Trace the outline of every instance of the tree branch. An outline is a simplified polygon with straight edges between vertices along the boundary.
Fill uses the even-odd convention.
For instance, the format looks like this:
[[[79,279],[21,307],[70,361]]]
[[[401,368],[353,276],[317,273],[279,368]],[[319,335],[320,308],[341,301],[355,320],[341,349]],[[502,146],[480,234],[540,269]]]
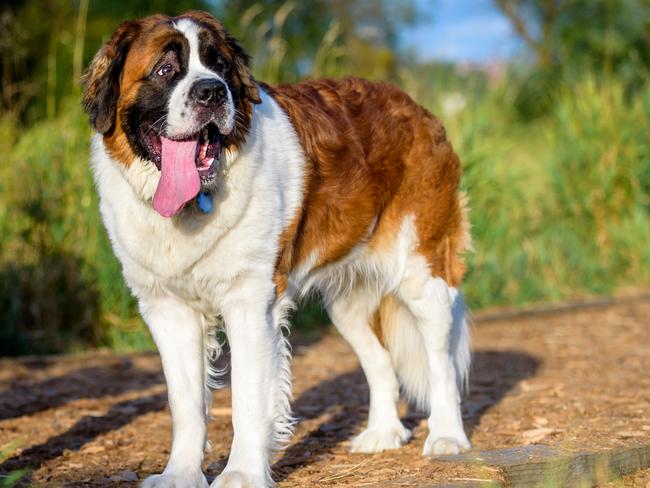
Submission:
[[[528,46],[532,50],[536,53],[538,60],[541,65],[546,65],[550,63],[549,45],[550,40],[548,37],[550,24],[546,15],[542,21],[543,25],[541,30],[543,34],[542,39],[536,39],[531,33],[527,24],[519,10],[521,4],[521,0],[496,0],[497,4],[503,13],[509,20],[517,33],[524,41]],[[552,16],[552,21],[555,22],[556,16]],[[553,4],[553,0],[550,0]]]

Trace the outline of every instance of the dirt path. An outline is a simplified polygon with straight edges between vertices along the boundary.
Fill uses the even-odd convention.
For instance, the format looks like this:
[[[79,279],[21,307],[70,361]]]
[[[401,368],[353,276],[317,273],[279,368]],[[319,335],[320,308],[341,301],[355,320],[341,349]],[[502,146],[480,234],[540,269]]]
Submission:
[[[474,339],[474,364],[470,390],[464,409],[465,425],[475,448],[479,450],[535,444],[593,450],[650,444],[650,301],[639,301],[597,309],[476,324]],[[162,470],[170,449],[171,423],[167,409],[164,383],[157,354],[117,356],[103,352],[76,357],[0,360],[0,447],[12,442],[17,446],[0,466],[0,475],[30,468],[26,481],[37,485],[92,486],[137,485],[137,480]],[[274,469],[280,487],[341,486],[417,486],[437,484],[461,484],[475,480],[499,478],[490,468],[447,463],[420,457],[427,426],[421,415],[402,406],[403,421],[414,430],[414,440],[401,450],[372,455],[347,454],[348,439],[363,428],[367,409],[367,387],[354,355],[339,337],[330,332],[308,344],[294,346],[294,410],[302,420],[288,449],[278,456]],[[225,465],[232,434],[230,423],[230,391],[226,389],[215,392],[209,434],[214,448],[206,457],[205,470],[211,480]],[[650,486],[650,473],[646,469],[611,486]]]

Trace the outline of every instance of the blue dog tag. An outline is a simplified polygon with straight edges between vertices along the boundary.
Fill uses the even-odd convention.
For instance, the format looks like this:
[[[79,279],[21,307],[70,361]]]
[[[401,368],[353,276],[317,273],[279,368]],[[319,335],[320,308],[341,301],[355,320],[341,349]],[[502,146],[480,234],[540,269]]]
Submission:
[[[212,198],[210,194],[205,192],[200,192],[198,196],[198,206],[201,211],[205,213],[210,213],[213,208]]]

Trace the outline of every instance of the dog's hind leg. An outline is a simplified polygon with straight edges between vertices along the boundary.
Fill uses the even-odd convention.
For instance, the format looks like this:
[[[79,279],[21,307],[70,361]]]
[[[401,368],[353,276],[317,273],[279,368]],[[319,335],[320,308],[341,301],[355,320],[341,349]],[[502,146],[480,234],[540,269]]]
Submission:
[[[363,432],[353,439],[350,448],[352,452],[378,452],[389,449],[397,449],[410,439],[411,434],[402,424],[398,416],[397,403],[399,396],[399,386],[388,351],[384,348],[371,328],[371,321],[379,303],[379,296],[367,289],[362,287],[358,287],[351,292],[336,298],[328,305],[328,311],[335,326],[357,354],[369,385],[370,399],[368,426]]]
[[[414,255],[409,261],[405,275],[399,287],[399,296],[414,318],[416,327],[420,334],[425,353],[422,358],[414,353],[412,361],[421,361],[422,367],[428,370],[428,391],[426,396],[430,412],[428,420],[429,434],[423,450],[424,455],[454,454],[469,449],[470,445],[463,428],[460,406],[459,384],[464,380],[469,362],[469,343],[467,325],[462,314],[453,309],[459,298],[455,289],[450,288],[442,278],[432,276],[424,259]]]

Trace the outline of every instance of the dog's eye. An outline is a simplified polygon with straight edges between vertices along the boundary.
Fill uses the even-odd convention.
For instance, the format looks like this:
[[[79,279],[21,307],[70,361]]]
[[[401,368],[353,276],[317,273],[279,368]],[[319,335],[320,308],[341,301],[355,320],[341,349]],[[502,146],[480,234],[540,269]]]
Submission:
[[[224,72],[225,71],[227,67],[227,63],[225,61],[222,57],[218,57],[215,62],[214,65],[216,70],[220,72]]]
[[[172,73],[174,72],[174,68],[172,64],[168,63],[163,65],[156,71],[156,75],[160,77],[167,77]]]

